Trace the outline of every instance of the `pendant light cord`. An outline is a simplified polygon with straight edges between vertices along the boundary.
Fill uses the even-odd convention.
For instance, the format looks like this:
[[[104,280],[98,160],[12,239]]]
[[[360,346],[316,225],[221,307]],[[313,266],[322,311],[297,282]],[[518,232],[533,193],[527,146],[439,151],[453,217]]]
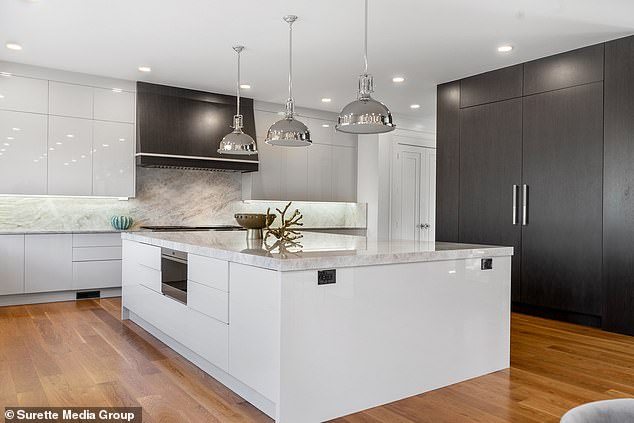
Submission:
[[[237,51],[237,85],[236,89],[237,93],[237,110],[236,115],[240,115],[240,83],[241,55],[241,51]]]
[[[364,74],[367,75],[368,73],[368,0],[365,0],[365,22],[364,43]]]
[[[289,100],[293,99],[292,98],[292,38],[293,30],[292,32],[293,21],[292,21],[290,22],[289,23]]]

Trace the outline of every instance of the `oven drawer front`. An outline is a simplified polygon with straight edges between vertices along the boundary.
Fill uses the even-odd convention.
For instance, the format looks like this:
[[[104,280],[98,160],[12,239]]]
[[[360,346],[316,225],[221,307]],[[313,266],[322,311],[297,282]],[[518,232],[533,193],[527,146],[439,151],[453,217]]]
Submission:
[[[229,264],[227,261],[190,254],[188,256],[188,279],[197,283],[229,293]]]
[[[229,324],[229,319],[228,311],[229,305],[229,293],[200,284],[194,281],[188,280],[187,305],[193,309],[208,316],[212,317],[220,321]]]

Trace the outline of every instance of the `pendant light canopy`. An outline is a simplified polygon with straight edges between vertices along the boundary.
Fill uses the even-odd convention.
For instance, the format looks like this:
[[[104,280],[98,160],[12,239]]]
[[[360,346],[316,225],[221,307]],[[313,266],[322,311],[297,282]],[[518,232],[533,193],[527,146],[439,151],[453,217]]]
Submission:
[[[269,128],[265,142],[272,145],[292,147],[302,147],[311,145],[310,132],[305,124],[295,119],[294,100],[292,94],[292,29],[293,23],[297,20],[297,16],[291,15],[283,16],[284,21],[289,24],[289,93],[284,118],[275,123]]]
[[[245,155],[250,155],[257,154],[257,148],[255,140],[250,136],[242,131],[243,125],[243,117],[240,113],[240,61],[241,53],[245,47],[241,46],[234,46],[233,49],[237,54],[237,97],[237,111],[233,118],[233,131],[225,136],[220,143],[218,150],[218,153],[222,154]]]
[[[368,74],[368,57],[367,53],[368,33],[368,0],[365,0],[365,23],[364,46],[364,72],[359,78],[359,89],[357,99],[344,107],[338,117],[338,121],[336,125],[336,130],[343,132],[357,134],[375,134],[389,132],[395,129],[391,112],[384,104],[371,98],[371,93],[374,92],[373,81],[372,75]]]

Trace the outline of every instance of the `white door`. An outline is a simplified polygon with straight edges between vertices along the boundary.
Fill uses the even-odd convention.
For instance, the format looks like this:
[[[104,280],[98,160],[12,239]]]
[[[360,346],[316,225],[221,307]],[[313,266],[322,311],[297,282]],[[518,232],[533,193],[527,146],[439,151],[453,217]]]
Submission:
[[[391,239],[398,239],[430,242],[434,240],[433,230],[434,226],[435,190],[435,149],[398,144],[394,148],[392,167],[393,171],[391,197]]]
[[[24,235],[0,235],[0,295],[13,294],[24,294]]]
[[[128,123],[93,121],[93,151],[92,155],[93,177],[93,195],[101,196],[133,197],[135,184],[134,164],[134,125]]]

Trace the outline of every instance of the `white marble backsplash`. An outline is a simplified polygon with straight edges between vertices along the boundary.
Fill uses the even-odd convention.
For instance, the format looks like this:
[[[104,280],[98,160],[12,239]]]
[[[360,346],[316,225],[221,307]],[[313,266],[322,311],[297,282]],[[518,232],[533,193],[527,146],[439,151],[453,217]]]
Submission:
[[[41,197],[0,197],[0,231],[88,231],[111,230],[110,219],[113,215],[128,215],[134,219],[134,229],[144,224],[159,225],[236,225],[233,215],[237,212],[266,212],[267,207],[282,209],[286,203],[281,201],[241,201],[241,174],[237,173],[171,169],[137,168],[137,197],[126,200],[97,198]],[[366,228],[366,205],[355,203],[329,203],[293,202],[292,209],[298,208],[304,216],[303,222],[306,228]]]

